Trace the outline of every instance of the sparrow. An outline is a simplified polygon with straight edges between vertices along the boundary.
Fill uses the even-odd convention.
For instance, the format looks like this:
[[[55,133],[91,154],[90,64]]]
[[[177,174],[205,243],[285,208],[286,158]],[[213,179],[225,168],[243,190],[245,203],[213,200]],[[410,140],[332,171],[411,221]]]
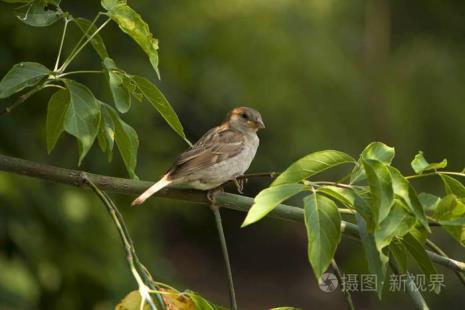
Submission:
[[[234,181],[248,169],[255,155],[259,145],[258,130],[265,128],[260,112],[248,107],[238,107],[228,113],[226,119],[222,124],[207,131],[194,145],[179,156],[165,175],[132,202],[132,206],[139,205],[160,190],[169,185],[182,184],[191,188],[205,191],[214,189],[229,181]]]

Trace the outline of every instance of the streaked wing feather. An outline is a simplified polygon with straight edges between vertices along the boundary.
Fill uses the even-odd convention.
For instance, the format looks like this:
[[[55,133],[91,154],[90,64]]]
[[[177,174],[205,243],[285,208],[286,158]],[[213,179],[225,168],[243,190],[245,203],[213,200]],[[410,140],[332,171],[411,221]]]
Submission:
[[[192,148],[181,154],[177,159],[170,170],[169,173],[171,178],[177,178],[191,174],[199,170],[204,169],[238,154],[243,148],[244,140],[242,135],[237,131],[223,126],[219,126],[210,130],[195,143]]]

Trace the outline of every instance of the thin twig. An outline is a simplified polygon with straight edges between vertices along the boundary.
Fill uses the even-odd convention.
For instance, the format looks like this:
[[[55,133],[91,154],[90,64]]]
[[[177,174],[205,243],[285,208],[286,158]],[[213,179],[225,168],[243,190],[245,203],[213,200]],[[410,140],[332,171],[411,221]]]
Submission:
[[[87,40],[73,53],[71,53],[69,57],[65,61],[59,70],[61,72],[63,72],[72,61],[79,53],[96,35],[112,20],[109,16],[96,30],[92,35],[88,36]],[[89,29],[94,25],[92,23],[89,27],[89,28],[85,34],[86,37],[88,34]],[[97,17],[102,14],[98,15]]]
[[[146,300],[152,309],[157,310],[159,306],[162,310],[164,307],[163,298],[158,294],[156,294],[157,298],[155,302],[153,300],[150,295],[150,289],[159,289],[156,287],[150,287],[144,282],[146,281],[150,284],[155,283],[142,264],[139,260],[135,250],[134,244],[120,212],[109,196],[105,193],[101,191],[87,175],[83,173],[82,178],[90,187],[104,204],[112,218],[125,248],[130,269],[139,287],[139,291],[142,299],[141,304],[142,309]],[[141,276],[138,269],[141,269],[143,276]],[[147,275],[150,279],[147,281]]]
[[[81,70],[79,71],[72,71],[60,74],[57,77],[59,78],[70,75],[79,74],[101,74],[105,72],[102,70]]]
[[[20,95],[14,103],[7,107],[3,109],[5,110],[0,111],[0,116],[10,113],[11,111],[23,103],[30,97],[34,94],[39,91],[43,88],[43,85],[38,85],[36,86],[27,92],[22,95]]]
[[[58,54],[56,60],[54,68],[54,72],[55,71],[58,69],[59,63],[61,56],[63,46],[66,34],[68,24],[70,21],[71,20],[66,17],[64,19],[64,27],[60,43],[59,48]]]
[[[219,238],[220,240],[223,256],[225,264],[228,281],[229,294],[230,300],[230,306],[232,310],[237,310],[237,303],[235,295],[234,282],[233,283],[232,273],[226,241],[223,228],[221,216],[219,208],[213,201],[210,206],[211,210],[212,210],[214,215]]]
[[[355,309],[351,296],[350,291],[346,289],[344,284],[343,282],[344,280],[336,262],[333,258],[331,261],[331,265],[335,273],[339,283],[340,283],[341,291],[344,295],[349,309],[351,310],[355,310]]]
[[[433,171],[435,172],[431,172],[422,174],[406,176],[405,178],[408,179],[413,179],[425,177],[429,176],[442,175],[452,175],[456,176],[465,177],[465,173],[449,171]]]

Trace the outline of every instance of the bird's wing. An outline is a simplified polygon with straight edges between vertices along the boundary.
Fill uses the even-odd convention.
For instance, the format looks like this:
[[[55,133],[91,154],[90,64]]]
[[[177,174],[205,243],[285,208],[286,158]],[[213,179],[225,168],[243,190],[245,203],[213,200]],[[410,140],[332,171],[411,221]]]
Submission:
[[[244,137],[239,131],[223,126],[219,126],[210,130],[203,136],[188,150],[179,156],[168,173],[170,179],[181,177],[188,175],[216,164],[227,159],[235,156],[242,151],[244,144]]]

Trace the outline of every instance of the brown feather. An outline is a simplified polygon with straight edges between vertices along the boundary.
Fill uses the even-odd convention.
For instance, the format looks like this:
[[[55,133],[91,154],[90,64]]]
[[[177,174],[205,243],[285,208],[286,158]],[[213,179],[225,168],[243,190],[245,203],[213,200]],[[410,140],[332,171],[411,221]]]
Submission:
[[[227,123],[221,125],[210,130],[203,136],[188,150],[180,155],[168,172],[168,178],[170,180],[186,176],[196,171],[215,165],[215,164],[239,154],[243,148],[244,140],[243,135],[238,131],[229,127]]]

